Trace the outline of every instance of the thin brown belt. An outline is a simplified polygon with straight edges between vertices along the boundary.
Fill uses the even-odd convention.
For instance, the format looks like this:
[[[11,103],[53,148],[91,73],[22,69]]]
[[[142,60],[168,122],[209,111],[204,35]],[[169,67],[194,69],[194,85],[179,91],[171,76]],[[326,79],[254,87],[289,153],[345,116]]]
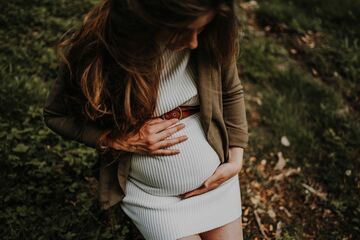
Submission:
[[[162,119],[166,120],[174,118],[183,119],[197,112],[199,112],[200,108],[200,106],[198,105],[196,106],[179,106],[167,112],[160,116]]]

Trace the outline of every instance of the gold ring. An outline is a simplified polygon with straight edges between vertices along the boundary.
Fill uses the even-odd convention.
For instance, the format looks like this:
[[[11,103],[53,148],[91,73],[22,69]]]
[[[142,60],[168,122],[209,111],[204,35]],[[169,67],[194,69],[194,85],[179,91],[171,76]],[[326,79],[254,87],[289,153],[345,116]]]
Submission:
[[[176,108],[179,108],[180,112],[180,116],[179,120],[182,119],[182,114],[183,116],[181,108],[179,106]]]

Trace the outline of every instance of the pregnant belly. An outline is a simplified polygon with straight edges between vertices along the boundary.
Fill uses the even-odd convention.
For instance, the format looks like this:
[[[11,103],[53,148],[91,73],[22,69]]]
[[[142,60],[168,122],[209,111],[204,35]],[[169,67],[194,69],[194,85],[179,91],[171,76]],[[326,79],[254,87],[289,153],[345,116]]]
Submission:
[[[179,149],[180,153],[175,155],[159,156],[136,154],[132,154],[129,176],[129,180],[145,191],[153,195],[168,196],[175,196],[199,187],[203,184],[205,180],[213,174],[221,162],[216,152],[208,142],[203,131],[200,120],[200,114],[197,113],[179,121],[185,124],[186,127],[172,135],[170,139],[183,135],[187,135],[188,139],[184,142],[173,145],[168,149]]]

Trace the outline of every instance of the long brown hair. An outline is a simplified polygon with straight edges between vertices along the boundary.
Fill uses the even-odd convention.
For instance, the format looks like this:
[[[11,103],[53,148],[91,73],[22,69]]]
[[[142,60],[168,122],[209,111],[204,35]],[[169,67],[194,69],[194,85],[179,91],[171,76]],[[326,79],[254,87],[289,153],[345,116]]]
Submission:
[[[155,109],[161,70],[163,65],[161,56],[164,46],[179,38],[179,44],[187,26],[196,19],[210,10],[215,10],[216,14],[214,18],[198,36],[199,47],[206,50],[208,58],[204,59],[210,67],[216,68],[233,60],[238,51],[238,39],[239,23],[236,14],[236,5],[234,1],[228,0],[103,0],[86,14],[80,29],[68,31],[56,46],[56,51],[66,74],[66,98],[73,114],[79,114],[89,120],[100,120],[109,121],[114,128],[113,135],[120,136],[137,131],[152,116]]]

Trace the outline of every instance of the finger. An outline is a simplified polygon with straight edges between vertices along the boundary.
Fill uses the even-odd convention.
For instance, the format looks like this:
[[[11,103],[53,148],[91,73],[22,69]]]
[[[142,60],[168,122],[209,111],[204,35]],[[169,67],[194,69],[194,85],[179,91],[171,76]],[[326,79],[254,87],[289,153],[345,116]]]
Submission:
[[[149,152],[150,155],[158,155],[162,156],[169,155],[175,155],[181,152],[177,149],[160,149],[158,150],[157,150]]]
[[[185,124],[184,123],[180,123],[170,128],[166,129],[161,132],[156,134],[154,138],[159,141],[162,140],[166,139],[182,129],[185,128]]]
[[[166,139],[158,142],[152,145],[151,148],[155,150],[170,147],[174,145],[182,142],[187,140],[189,138],[185,135],[181,136],[180,136],[173,139]]]
[[[224,177],[220,178],[219,178],[215,180],[208,182],[207,181],[204,183],[204,187],[205,186],[208,188],[212,188],[213,186],[217,186],[223,183],[226,179],[227,178],[222,178]]]
[[[210,177],[204,182],[204,186],[209,186],[213,184],[214,183],[222,182],[229,178],[229,177],[224,175],[223,173],[220,173],[216,175],[213,175]]]
[[[149,131],[153,133],[157,133],[162,131],[168,128],[173,125],[179,121],[177,118],[173,118],[175,119],[164,120],[162,119],[156,123],[149,126]]]
[[[213,188],[211,188],[201,187],[201,188],[194,190],[188,193],[184,194],[182,198],[184,199],[187,198],[197,195],[202,194],[206,192],[207,192]]]
[[[182,197],[188,197],[203,193],[209,190],[210,188],[205,187],[204,184],[199,187],[195,189],[182,194]]]
[[[193,190],[182,194],[178,196],[183,199],[185,198],[189,198],[188,197],[192,196],[198,192],[198,189],[195,190]],[[204,186],[200,187],[203,188],[203,187]]]
[[[179,197],[183,198],[186,194],[186,196],[192,194],[194,192],[204,188],[204,185],[201,185],[201,186],[195,189],[184,193],[179,195]]]

